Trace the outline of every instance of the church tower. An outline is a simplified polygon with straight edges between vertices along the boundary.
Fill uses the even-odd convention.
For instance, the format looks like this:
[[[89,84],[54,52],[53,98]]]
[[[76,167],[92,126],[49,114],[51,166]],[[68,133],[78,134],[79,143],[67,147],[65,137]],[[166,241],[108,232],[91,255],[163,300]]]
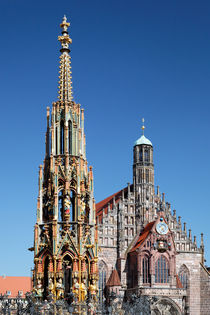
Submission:
[[[144,136],[144,130],[145,128],[144,123],[144,119],[142,119],[142,136],[135,142],[133,150],[133,177],[134,191],[135,197],[136,211],[135,215],[136,217],[136,228],[137,232],[141,230],[147,223],[152,221],[155,214],[154,203],[154,175],[153,152],[153,147],[151,141]]]
[[[34,240],[34,260],[33,285],[36,296],[43,300],[51,293],[55,301],[67,296],[72,291],[77,302],[85,301],[87,295],[96,297],[98,291],[97,286],[98,275],[97,264],[97,231],[95,219],[95,201],[93,195],[93,176],[92,167],[88,167],[86,156],[84,125],[84,110],[73,100],[72,91],[71,60],[69,44],[73,43],[68,33],[69,22],[68,24],[65,15],[61,24],[62,34],[58,38],[61,44],[59,80],[59,94],[57,102],[53,103],[51,113],[48,106],[47,111],[46,152],[44,162],[39,168],[39,192],[37,206],[37,221],[35,225]]]

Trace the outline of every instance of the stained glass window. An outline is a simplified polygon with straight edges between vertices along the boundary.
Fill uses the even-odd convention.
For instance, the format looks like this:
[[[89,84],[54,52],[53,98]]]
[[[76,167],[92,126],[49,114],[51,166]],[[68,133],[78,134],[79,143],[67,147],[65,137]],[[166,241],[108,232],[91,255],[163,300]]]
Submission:
[[[149,283],[150,281],[149,265],[149,259],[148,257],[144,257],[142,261],[142,267],[143,279],[143,283]]]
[[[184,289],[187,289],[189,284],[188,281],[189,283],[188,273],[189,275],[188,269],[183,265],[180,270],[178,275]]]
[[[168,283],[169,281],[169,268],[167,259],[163,256],[162,256],[156,261],[155,268],[155,282],[158,283]]]

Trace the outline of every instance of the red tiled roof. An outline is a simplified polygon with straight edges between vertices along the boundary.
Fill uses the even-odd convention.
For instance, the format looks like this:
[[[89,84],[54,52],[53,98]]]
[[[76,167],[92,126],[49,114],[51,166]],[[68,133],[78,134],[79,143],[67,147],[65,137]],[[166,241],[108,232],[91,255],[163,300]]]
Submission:
[[[106,284],[106,286],[121,286],[121,282],[119,276],[119,275],[116,269],[112,270],[112,272]]]
[[[176,275],[176,287],[179,288],[183,288],[181,281],[178,275]]]
[[[136,243],[130,251],[131,252],[135,251],[138,247],[139,248],[144,241],[147,237],[153,226],[155,222],[155,221],[148,223],[145,227],[143,231],[141,233]]]
[[[18,292],[21,291],[23,292],[23,297],[25,297],[25,293],[31,291],[32,289],[32,281],[31,277],[18,277],[6,276],[4,277],[0,276],[0,294],[4,295],[5,294],[9,291],[11,292],[11,295],[9,297],[13,298],[17,296],[18,296]]]

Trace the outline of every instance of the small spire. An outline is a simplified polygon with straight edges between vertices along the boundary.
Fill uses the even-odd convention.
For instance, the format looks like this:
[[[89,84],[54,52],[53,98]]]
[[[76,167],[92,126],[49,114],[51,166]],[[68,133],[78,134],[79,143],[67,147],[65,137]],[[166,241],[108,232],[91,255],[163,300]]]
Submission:
[[[201,240],[200,247],[204,247],[203,234],[202,232],[201,234]]]
[[[71,24],[67,22],[67,18],[64,14],[63,20],[60,26],[62,29],[62,35],[57,37],[60,42],[62,47],[60,50],[61,54],[60,58],[59,85],[59,95],[58,97],[60,101],[64,101],[71,102],[73,98],[72,95],[72,83],[71,78],[72,80],[71,71],[71,59],[69,55],[70,50],[69,48],[69,44],[71,44],[72,40],[69,36],[68,32],[68,28]]]
[[[191,228],[190,230],[189,228],[189,239],[192,240]]]
[[[186,222],[184,222],[184,232],[187,234]]]
[[[142,128],[141,126],[142,131],[142,135],[144,135],[144,130],[145,128],[144,123],[145,121],[143,117],[142,120]]]

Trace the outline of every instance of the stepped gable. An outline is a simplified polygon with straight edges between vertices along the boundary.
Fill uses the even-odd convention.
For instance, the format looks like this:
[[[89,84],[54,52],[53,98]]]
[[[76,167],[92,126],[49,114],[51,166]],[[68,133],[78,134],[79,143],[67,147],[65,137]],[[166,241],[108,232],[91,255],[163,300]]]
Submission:
[[[145,227],[143,231],[141,233],[136,243],[132,249],[131,248],[130,252],[136,251],[135,250],[140,247],[145,240],[152,229],[154,225],[154,223],[157,221],[153,221],[153,222],[148,223]]]
[[[115,202],[116,204],[119,203],[120,199],[122,195],[123,190],[125,194],[127,193],[128,189],[127,187],[115,193],[108,197],[96,204],[96,216],[99,217],[99,221],[101,221],[103,211],[106,215],[107,214],[108,206],[109,203],[110,205],[110,209],[113,209],[113,198],[115,198]]]
[[[106,284],[107,287],[116,286],[121,286],[121,282],[119,276],[119,275],[116,269],[115,269],[113,270],[112,271],[112,272]]]

